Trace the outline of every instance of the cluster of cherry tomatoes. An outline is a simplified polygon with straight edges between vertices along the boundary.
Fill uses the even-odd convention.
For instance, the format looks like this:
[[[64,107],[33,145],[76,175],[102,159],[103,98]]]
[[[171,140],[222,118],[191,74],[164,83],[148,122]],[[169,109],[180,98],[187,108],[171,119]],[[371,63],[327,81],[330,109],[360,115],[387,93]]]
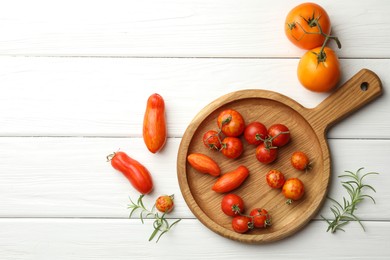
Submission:
[[[229,193],[222,198],[221,204],[221,208],[224,213],[229,216],[233,217],[232,222],[232,226],[233,230],[239,233],[244,233],[251,229],[258,228],[265,228],[271,225],[271,219],[269,215],[267,210],[262,208],[255,208],[251,210],[249,215],[244,214],[245,207],[243,199],[239,196],[233,193]]]
[[[335,40],[339,48],[341,48],[341,44],[337,37],[330,35],[331,29],[331,24],[330,19],[326,11],[320,5],[313,3],[304,3],[295,7],[287,14],[285,22],[285,33],[287,37],[294,45],[308,51],[301,57],[297,71],[298,79],[304,87],[312,91],[319,92],[324,92],[329,91],[335,87],[339,81],[341,76],[339,61],[335,52],[330,48],[326,46],[330,39]]]

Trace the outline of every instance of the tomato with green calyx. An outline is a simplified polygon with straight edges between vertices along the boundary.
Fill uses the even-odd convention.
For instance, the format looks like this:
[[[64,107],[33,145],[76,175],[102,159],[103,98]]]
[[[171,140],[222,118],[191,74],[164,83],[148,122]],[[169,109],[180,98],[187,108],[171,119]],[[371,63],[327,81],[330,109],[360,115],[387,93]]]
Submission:
[[[236,137],[240,136],[244,131],[245,127],[245,122],[241,114],[235,110],[231,109],[226,109],[220,113],[217,119],[217,123],[219,128],[225,136]]]
[[[235,216],[239,215],[244,212],[244,202],[242,198],[235,194],[231,193],[224,196],[221,202],[221,208],[222,210],[226,215],[234,217]]]

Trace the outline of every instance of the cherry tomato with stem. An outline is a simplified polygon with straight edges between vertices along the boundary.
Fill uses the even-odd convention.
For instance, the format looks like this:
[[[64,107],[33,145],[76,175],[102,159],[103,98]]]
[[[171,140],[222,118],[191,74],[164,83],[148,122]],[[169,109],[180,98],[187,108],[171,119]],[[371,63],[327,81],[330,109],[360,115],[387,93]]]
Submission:
[[[304,152],[300,151],[297,151],[293,153],[291,157],[291,163],[294,168],[298,170],[305,171],[310,169],[311,167],[311,163],[308,157]]]
[[[245,127],[245,122],[241,114],[235,110],[231,109],[226,109],[220,113],[217,119],[217,123],[219,128],[225,136],[234,137],[240,136],[244,131]]]
[[[287,144],[290,140],[290,132],[288,127],[282,124],[275,124],[268,128],[269,141],[271,144],[271,146],[274,146],[281,147]]]
[[[266,175],[266,181],[269,186],[274,189],[277,189],[282,188],[285,182],[285,178],[282,172],[278,171],[280,170],[272,169],[274,170],[270,170]]]
[[[107,156],[107,160],[110,161],[113,168],[121,172],[130,182],[133,187],[142,194],[147,194],[151,192],[153,188],[153,184],[152,177],[150,173],[147,168],[137,161],[127,155],[126,153],[120,151],[114,153]]]
[[[240,139],[236,137],[225,137],[222,142],[222,146],[221,150],[222,154],[228,158],[233,159],[235,159],[239,157],[243,152],[243,145],[241,139]]]
[[[245,127],[244,133],[244,137],[248,144],[258,145],[262,143],[267,138],[268,134],[267,127],[266,129],[265,125],[259,122],[252,122]]]
[[[174,196],[173,194],[171,195],[164,195],[160,196],[156,199],[155,206],[157,210],[163,213],[168,213],[172,211],[174,206]]]
[[[252,218],[253,226],[256,228],[265,228],[269,226],[271,226],[271,219],[269,213],[268,215],[268,211],[262,208],[256,208],[252,210],[251,209],[250,216]]]
[[[302,198],[304,194],[304,185],[302,181],[300,179],[296,178],[291,178],[287,180],[286,180],[284,186],[283,184],[282,192],[284,196],[288,199],[286,203],[289,204],[291,204],[293,200],[294,201],[298,200]]]
[[[218,151],[221,149],[222,145],[222,143],[220,133],[214,130],[208,130],[203,136],[203,142],[206,147],[212,150],[214,150]]]
[[[266,143],[263,143],[256,147],[256,159],[262,163],[267,164],[271,163],[276,160],[276,159],[278,155],[278,148],[276,147],[268,147],[264,144]]]
[[[235,216],[239,215],[244,212],[244,203],[243,199],[239,196],[233,193],[228,193],[230,194],[225,195],[222,200],[221,203],[221,208],[222,210],[226,215],[234,217]]]
[[[244,233],[251,229],[253,229],[253,226],[252,221],[250,217],[244,216],[239,215],[239,216],[234,217],[232,221],[232,227],[235,232],[240,233]]]

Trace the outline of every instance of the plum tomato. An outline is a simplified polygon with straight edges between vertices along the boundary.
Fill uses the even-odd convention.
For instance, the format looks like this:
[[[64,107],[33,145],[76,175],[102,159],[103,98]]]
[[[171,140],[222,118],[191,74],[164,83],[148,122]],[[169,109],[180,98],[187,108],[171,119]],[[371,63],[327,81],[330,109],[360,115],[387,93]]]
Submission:
[[[256,159],[262,163],[267,164],[271,163],[276,160],[278,153],[278,148],[276,147],[269,147],[269,148],[263,143],[256,147]]]
[[[294,168],[298,170],[305,171],[309,169],[310,169],[311,164],[309,159],[307,155],[303,152],[301,151],[297,151],[293,153],[291,157],[291,163]]]
[[[270,170],[266,175],[266,181],[268,185],[272,188],[277,189],[282,188],[285,182],[285,178],[283,174],[279,170],[273,169],[274,170]]]
[[[225,195],[222,200],[221,203],[221,208],[222,210],[226,215],[234,217],[235,216],[239,215],[239,214],[244,212],[244,203],[243,199],[239,196],[235,194],[231,193],[230,193],[226,195]]]
[[[243,150],[243,145],[241,139],[240,139],[236,137],[225,137],[222,142],[222,146],[221,150],[222,154],[226,156],[228,158],[234,159],[239,157],[242,154]]]
[[[215,191],[215,192],[222,193],[229,192],[237,188],[247,179],[249,175],[249,171],[247,167],[240,165],[235,169],[222,175],[214,184],[211,189]]]
[[[259,122],[252,122],[245,127],[244,133],[244,137],[248,144],[258,145],[260,144],[267,138],[268,134],[267,127],[266,129],[265,125]]]
[[[290,140],[290,132],[288,127],[282,124],[275,124],[268,128],[268,135],[269,135],[272,146],[282,147],[283,146],[287,144]]]
[[[163,213],[167,213],[171,212],[174,206],[174,195],[164,195],[160,196],[156,199],[155,206],[157,210]]]
[[[217,123],[219,128],[225,136],[235,137],[239,136],[244,132],[245,126],[245,122],[241,114],[235,110],[231,109],[226,109],[220,113],[217,119]]]
[[[210,157],[204,154],[198,153],[192,153],[187,156],[187,160],[190,165],[196,170],[201,173],[209,174],[213,176],[219,176],[221,172],[219,165]]]
[[[250,217],[244,216],[238,215],[240,216],[235,216],[232,221],[232,227],[234,231],[240,233],[244,233],[253,228],[253,226],[252,221]]]
[[[265,228],[269,226],[271,226],[271,219],[267,211],[267,210],[260,208],[256,208],[252,210],[251,209],[250,216],[252,218],[253,226],[256,228]]]
[[[284,196],[288,199],[287,203],[289,204],[293,201],[298,200],[302,198],[304,194],[304,185],[302,181],[300,179],[296,178],[291,178],[287,180],[286,180],[284,186],[283,184],[282,192]]]
[[[221,148],[222,147],[220,134],[217,131],[213,130],[208,130],[203,136],[203,142],[206,147],[212,150],[217,150],[218,152]]]

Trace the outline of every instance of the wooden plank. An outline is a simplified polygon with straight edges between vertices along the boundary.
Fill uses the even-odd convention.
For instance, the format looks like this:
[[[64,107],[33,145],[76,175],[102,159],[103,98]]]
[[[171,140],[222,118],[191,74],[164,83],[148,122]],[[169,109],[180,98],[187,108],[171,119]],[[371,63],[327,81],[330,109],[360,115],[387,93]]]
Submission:
[[[384,249],[388,243],[390,228],[390,222],[375,222],[369,221],[364,223],[367,229],[364,233],[357,224],[351,224],[347,227],[347,231],[334,234],[325,232],[326,226],[323,221],[313,221],[301,231],[289,238],[274,243],[261,245],[249,245],[226,239],[206,229],[199,221],[191,219],[182,220],[168,233],[164,235],[158,243],[146,241],[153,230],[151,220],[142,225],[139,220],[93,219],[0,219],[0,258],[5,260],[30,259],[119,259],[182,259],[211,259],[237,259],[237,255],[243,258],[256,258],[260,254],[262,258],[273,259],[281,259],[287,257],[291,259],[305,259],[309,256],[315,255],[316,259],[345,259],[349,258],[373,260],[380,259],[388,259],[390,255],[389,251]]]
[[[71,0],[63,4],[46,0],[32,1],[24,0],[0,3],[1,30],[0,55],[26,55],[127,56],[193,57],[300,57],[303,52],[291,44],[284,35],[283,24],[288,11],[301,2],[297,0],[291,1],[287,4],[282,2],[265,3],[264,1],[246,0],[238,2],[233,0],[219,0],[210,2],[206,0],[178,1],[171,0],[162,2],[157,0],[139,1],[131,1],[121,0],[114,3],[108,0],[92,1],[83,1]],[[334,34],[338,35],[343,45],[342,50],[338,53],[342,57],[362,57],[377,58],[390,57],[390,35],[386,33],[390,28],[390,18],[387,14],[390,3],[384,0],[366,1],[316,1],[323,6],[329,14],[333,27]],[[375,41],[375,49],[371,46]]]
[[[230,92],[244,89],[257,88],[275,91],[288,96],[307,107],[315,107],[329,95],[310,92],[299,85],[295,72],[298,60],[292,59],[154,59],[134,58],[130,59],[112,58],[52,58],[0,57],[0,78],[2,93],[0,97],[0,108],[1,136],[102,136],[141,137],[143,117],[148,96],[155,92],[160,93],[166,101],[168,133],[172,137],[180,137],[195,115],[205,106],[217,98]],[[390,138],[389,96],[385,95],[332,128],[329,134],[330,138]],[[390,81],[390,76],[387,69],[390,65],[390,60],[384,59],[341,60],[342,70],[344,74],[341,82],[345,82],[362,68],[368,68],[379,74],[386,92],[386,87]]]
[[[181,194],[177,179],[176,164],[177,153],[181,138],[169,138],[165,148],[158,154],[153,154],[149,152],[140,138],[55,138],[2,137],[0,141],[0,171],[1,175],[0,190],[0,195],[2,202],[0,209],[0,217],[58,217],[127,218],[129,214],[127,207],[129,203],[129,196],[134,200],[138,198],[138,194],[124,177],[113,169],[106,161],[106,155],[119,148],[145,165],[151,173],[155,182],[155,188],[153,193],[145,198],[145,204],[151,207],[156,197],[162,194],[175,194],[177,205],[171,217],[190,218],[194,217],[187,206]],[[388,140],[354,140],[330,139],[330,145],[333,167],[329,195],[339,200],[348,194],[341,188],[340,181],[337,177],[346,170],[356,171],[359,167],[365,167],[364,172],[372,171],[381,172],[379,176],[367,178],[367,182],[377,188],[377,194],[369,193],[376,198],[376,206],[367,200],[359,206],[359,216],[366,220],[389,220],[390,212],[390,191],[387,187],[390,175],[386,174],[388,166],[385,159],[390,157],[390,144]],[[330,204],[327,200],[320,213],[328,217],[332,215],[329,209]],[[368,147],[376,147],[368,153]]]

